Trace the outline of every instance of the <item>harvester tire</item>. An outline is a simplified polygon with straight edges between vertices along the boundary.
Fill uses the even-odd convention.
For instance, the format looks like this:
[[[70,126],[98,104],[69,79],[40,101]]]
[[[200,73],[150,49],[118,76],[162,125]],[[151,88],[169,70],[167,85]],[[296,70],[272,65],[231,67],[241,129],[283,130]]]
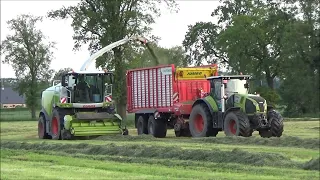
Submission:
[[[61,118],[62,118],[57,109],[54,109],[53,112],[53,114],[51,122],[51,136],[53,140],[61,140]]]
[[[269,123],[270,121],[271,125],[270,130],[260,130],[259,133],[260,136],[265,138],[274,137],[281,137],[284,129],[283,118],[279,113],[274,110],[270,110],[272,111],[269,111],[267,117]]]
[[[148,120],[148,133],[152,135],[157,138],[165,138],[167,133],[167,126],[166,122],[162,119],[155,119],[154,116],[151,115]]]
[[[192,109],[189,120],[189,127],[192,137],[206,137],[213,136],[217,134],[217,132],[212,132],[214,131],[213,126],[212,117],[208,108],[205,104],[199,104],[195,106]]]
[[[47,134],[46,129],[45,118],[41,115],[40,114],[38,121],[38,135],[39,139],[49,139],[51,138],[50,135]]]
[[[252,136],[252,132],[253,132],[250,126],[250,122],[247,116],[247,115],[240,111],[232,111],[226,114],[224,121],[224,131],[226,136],[239,136],[248,137]]]
[[[137,131],[138,135],[147,134],[148,134],[148,123],[143,116],[139,116],[138,120],[137,121],[137,126],[136,124],[137,128]]]

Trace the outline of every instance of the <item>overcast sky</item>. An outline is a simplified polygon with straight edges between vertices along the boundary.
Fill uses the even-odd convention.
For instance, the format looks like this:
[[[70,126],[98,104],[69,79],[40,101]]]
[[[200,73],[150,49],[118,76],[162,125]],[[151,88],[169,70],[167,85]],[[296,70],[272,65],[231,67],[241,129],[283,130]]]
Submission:
[[[205,1],[185,0],[175,0],[179,4],[180,10],[178,13],[171,13],[163,8],[162,15],[159,19],[156,19],[156,23],[152,25],[153,29],[153,34],[161,38],[159,44],[164,47],[170,47],[182,44],[188,25],[193,24],[199,21],[211,21],[216,22],[216,19],[210,16],[211,12],[220,4],[218,0]],[[56,50],[54,50],[54,59],[51,64],[51,68],[58,70],[61,68],[69,67],[79,69],[84,62],[89,57],[89,53],[84,46],[82,50],[74,52],[72,49],[74,44],[72,39],[73,31],[70,25],[71,20],[61,21],[45,20],[38,26],[50,40],[56,42]],[[64,1],[60,0],[52,1],[35,1],[1,0],[1,40],[3,40],[10,32],[7,27],[6,22],[20,14],[29,13],[33,15],[42,16],[46,15],[47,12],[53,9],[57,9],[63,6],[73,5],[79,2],[74,0]],[[11,77],[15,77],[13,69],[8,65],[2,63],[3,58],[5,57],[1,56],[1,78]]]

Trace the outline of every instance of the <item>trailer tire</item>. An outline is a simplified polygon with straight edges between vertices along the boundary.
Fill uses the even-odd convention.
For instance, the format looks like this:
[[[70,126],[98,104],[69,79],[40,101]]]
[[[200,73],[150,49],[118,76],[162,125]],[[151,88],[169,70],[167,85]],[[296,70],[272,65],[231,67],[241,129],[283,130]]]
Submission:
[[[56,107],[53,111],[53,115],[51,121],[51,136],[53,140],[61,140],[61,129],[62,131],[61,124],[61,115]]]
[[[208,108],[206,104],[201,103],[193,107],[190,115],[189,122],[189,127],[192,137],[208,137],[214,135],[213,128],[213,126],[212,117]]]
[[[38,135],[39,139],[49,139],[51,138],[50,135],[47,134],[46,130],[45,117],[42,115],[40,115],[38,121]]]
[[[148,124],[144,117],[143,116],[139,116],[137,122],[137,126],[136,124],[137,128],[137,131],[138,135],[147,134],[148,134]]]
[[[166,122],[162,119],[157,119],[157,120],[151,115],[148,120],[148,133],[152,135],[157,138],[165,138],[167,133],[167,126]]]

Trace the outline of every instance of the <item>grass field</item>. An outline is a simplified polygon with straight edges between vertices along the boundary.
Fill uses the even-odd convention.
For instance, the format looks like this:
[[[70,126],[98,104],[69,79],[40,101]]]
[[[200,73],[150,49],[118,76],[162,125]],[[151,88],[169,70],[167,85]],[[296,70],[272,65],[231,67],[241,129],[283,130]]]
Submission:
[[[172,130],[168,131],[168,138],[158,139],[148,136],[137,136],[135,129],[130,129],[130,136],[104,136],[89,140],[60,141],[48,140],[38,140],[37,135],[37,121],[14,121],[12,122],[1,122],[1,179],[132,179],[309,179],[319,179],[319,149],[319,132],[319,121],[299,121],[285,122],[285,131],[283,137],[266,139],[260,138],[256,132],[253,137],[248,138],[234,137],[225,137],[221,131],[216,138],[175,138]]]

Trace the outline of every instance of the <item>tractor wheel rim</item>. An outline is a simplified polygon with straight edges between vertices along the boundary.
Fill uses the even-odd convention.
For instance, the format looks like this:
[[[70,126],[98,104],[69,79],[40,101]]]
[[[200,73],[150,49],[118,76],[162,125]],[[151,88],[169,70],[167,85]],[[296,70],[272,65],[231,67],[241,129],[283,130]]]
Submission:
[[[230,119],[229,125],[229,129],[232,134],[236,134],[237,128],[236,121],[232,119],[231,121]]]
[[[204,122],[203,117],[199,114],[198,114],[195,119],[195,127],[198,132],[202,132],[204,128],[203,129],[204,125]]]
[[[55,116],[52,120],[52,132],[54,135],[58,135],[58,121],[56,117]]]
[[[39,121],[38,126],[38,134],[39,136],[43,136],[44,132],[43,126],[41,121],[40,123]]]

